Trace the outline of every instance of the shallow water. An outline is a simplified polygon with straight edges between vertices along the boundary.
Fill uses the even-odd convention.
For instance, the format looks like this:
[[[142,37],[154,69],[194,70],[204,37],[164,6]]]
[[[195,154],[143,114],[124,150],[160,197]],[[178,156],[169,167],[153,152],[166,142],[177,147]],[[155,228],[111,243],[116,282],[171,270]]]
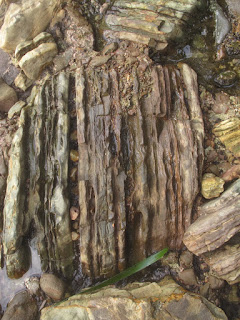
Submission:
[[[41,268],[41,264],[40,257],[37,252],[37,250],[34,244],[34,241],[31,241],[30,246],[32,261],[31,267],[29,269],[24,275],[24,276],[18,279],[9,279],[7,276],[6,270],[6,266],[5,265],[3,269],[0,269],[0,303],[2,307],[3,310],[5,310],[8,302],[13,298],[16,293],[24,289],[25,289],[24,281],[28,278],[33,275],[39,275],[42,273]]]

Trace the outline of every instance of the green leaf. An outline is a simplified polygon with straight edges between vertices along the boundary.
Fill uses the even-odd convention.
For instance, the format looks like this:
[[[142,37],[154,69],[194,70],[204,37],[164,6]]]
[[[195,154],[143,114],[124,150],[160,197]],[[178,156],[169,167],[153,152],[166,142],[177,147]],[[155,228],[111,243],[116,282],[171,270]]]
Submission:
[[[161,258],[168,252],[168,248],[165,248],[157,253],[132,266],[109,279],[104,281],[101,283],[95,286],[85,290],[81,291],[80,294],[90,293],[97,290],[109,285],[111,285],[134,274],[139,271],[149,266],[157,261]]]

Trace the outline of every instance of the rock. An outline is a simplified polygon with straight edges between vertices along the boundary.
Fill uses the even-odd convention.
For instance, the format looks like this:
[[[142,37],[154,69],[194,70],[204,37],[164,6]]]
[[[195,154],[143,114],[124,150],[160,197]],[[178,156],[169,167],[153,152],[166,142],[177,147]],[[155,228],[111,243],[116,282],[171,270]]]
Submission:
[[[8,112],[11,107],[17,102],[17,95],[14,89],[9,86],[0,78],[0,112]]]
[[[225,282],[224,281],[224,280],[219,279],[211,275],[209,277],[209,284],[211,288],[212,289],[214,290],[219,289],[223,287]]]
[[[240,178],[240,165],[234,165],[229,169],[222,175],[222,179],[226,182],[228,182],[234,180],[238,178]]]
[[[205,173],[202,179],[202,185],[201,192],[204,198],[209,199],[215,198],[219,196],[224,190],[224,185],[225,181],[211,173],[207,173],[206,175]]]
[[[166,47],[168,39],[177,38],[182,37],[182,30],[186,22],[190,18],[191,12],[200,7],[203,2],[194,0],[178,1],[174,0],[169,4],[165,4],[165,2],[152,2],[151,0],[147,0],[143,3],[140,1],[135,1],[134,3],[130,3],[124,0],[119,0],[114,2],[114,5],[105,13],[105,19],[106,26],[111,30],[107,30],[103,33],[105,37],[124,39],[134,41],[153,46],[158,46],[158,44],[164,44],[162,48]]]
[[[65,51],[64,52],[62,55],[58,55],[54,58],[53,62],[54,66],[54,71],[57,72],[61,71],[62,70],[68,66],[73,56],[73,52],[72,48],[70,48]]]
[[[30,0],[22,0],[15,3],[11,3],[6,13],[5,17],[4,22],[0,31],[0,48],[7,52],[14,52],[18,44],[22,42],[27,40],[31,40],[41,32],[45,30],[48,25],[53,17],[54,13],[58,6],[59,2],[58,0],[42,0],[38,1]]]
[[[112,56],[108,54],[108,55],[101,56],[97,56],[92,59],[89,64],[92,67],[97,67],[107,63],[107,62],[111,57]]]
[[[178,274],[179,279],[185,284],[183,285],[196,286],[198,284],[197,281],[195,274],[193,269],[187,269],[185,270],[184,270]]]
[[[127,256],[126,252],[131,252],[129,258],[133,264],[146,257],[146,252],[153,253],[167,246],[175,249],[181,246],[181,235],[190,223],[191,219],[193,201],[198,193],[198,180],[203,158],[203,124],[197,89],[196,73],[185,64],[179,70],[174,67],[148,67],[144,74],[136,70],[134,61],[130,74],[125,68],[117,72],[108,65],[99,76],[99,71],[90,69],[86,74],[82,68],[76,71],[76,99],[79,161],[78,162],[78,178],[80,217],[80,253],[83,273],[94,277],[98,277],[102,274],[109,275],[113,274],[117,268],[123,270]],[[189,109],[186,106],[186,102],[181,94],[175,95],[176,83],[182,83],[186,91]],[[114,54],[110,62],[114,64],[116,56]],[[109,115],[110,110],[114,110],[114,114]],[[126,214],[131,207],[131,215]],[[89,247],[94,248],[90,254]],[[109,128],[107,133],[104,128]],[[126,249],[126,237],[128,245]]]
[[[28,52],[35,48],[34,44],[32,40],[27,40],[29,41],[25,41],[18,44],[15,50],[15,56],[18,62],[19,61],[20,61],[23,56]]]
[[[21,241],[19,244],[19,248],[13,253],[9,253],[5,252],[6,254],[5,264],[7,269],[7,276],[11,279],[18,279],[22,277],[28,270],[31,264],[31,255],[30,250],[27,244],[23,245],[22,245]]]
[[[20,115],[20,113],[23,107],[27,105],[26,104],[24,101],[21,100],[19,101],[12,106],[8,112],[8,118],[10,119],[14,117],[16,115]]]
[[[216,136],[225,146],[225,147],[233,153],[235,157],[240,157],[240,119],[238,118],[231,118],[226,120],[222,121],[214,126],[213,131],[213,132]]]
[[[39,293],[40,287],[40,279],[37,277],[33,276],[29,278],[24,281],[24,283],[27,289],[31,295],[37,295]]]
[[[68,195],[67,191],[68,175],[69,143],[68,139],[69,129],[68,103],[69,83],[69,74],[61,73],[49,81],[48,79],[41,88],[34,87],[28,100],[28,105],[22,109],[19,121],[19,127],[12,142],[4,210],[4,229],[3,236],[4,254],[8,257],[27,245],[23,240],[29,233],[31,223],[35,223],[37,230],[37,242],[38,253],[41,257],[42,271],[48,270],[60,273],[67,278],[71,278],[73,273],[73,260],[74,256],[71,237]],[[12,269],[11,264],[7,264],[7,271]],[[29,163],[27,175],[24,169]],[[46,95],[46,92],[50,92],[54,95]],[[26,193],[26,185],[30,187]],[[40,146],[48,146],[46,149]],[[44,173],[47,167],[47,175]],[[44,136],[42,132],[48,133]],[[49,140],[51,136],[51,144]]]
[[[240,179],[239,179],[231,185],[219,198],[210,201],[200,207],[199,212],[200,217],[188,228],[184,236],[183,241],[189,250],[195,254],[198,255],[205,252],[214,250],[218,248],[226,242],[240,230],[240,212],[238,209],[240,202]]]
[[[237,78],[237,74],[233,71],[228,70],[220,73],[214,77],[214,82],[220,86],[223,87],[227,87],[231,86],[236,82]]]
[[[239,1],[237,0],[226,0],[226,2],[229,8],[231,13],[234,14],[238,19],[240,15],[240,12]]]
[[[74,231],[72,233],[72,241],[75,241],[79,239],[80,237],[79,233],[78,233]]]
[[[70,153],[70,157],[71,161],[76,162],[78,162],[79,158],[79,152],[76,150],[71,150]]]
[[[14,297],[9,303],[5,312],[2,318],[2,320],[35,320],[37,316],[38,310],[37,303],[30,295],[27,291],[23,291],[18,293],[14,296]]]
[[[112,53],[118,49],[118,43],[116,42],[112,42],[114,43],[111,43],[107,45],[103,48],[102,53],[103,55],[107,55]]]
[[[215,38],[216,44],[221,44],[226,36],[229,32],[231,29],[231,24],[228,20],[223,11],[221,7],[216,1],[212,1],[211,9],[215,17]]]
[[[40,286],[42,290],[46,293],[46,295],[53,299],[54,301],[58,301],[62,299],[65,293],[66,287],[65,283],[60,279],[56,276],[52,274],[49,274],[45,273],[44,275],[43,273],[40,279]]]
[[[193,254],[187,250],[183,252],[182,252],[180,256],[179,261],[181,268],[190,268],[192,267],[193,259]]]
[[[222,310],[198,295],[188,292],[169,278],[165,278],[160,283],[133,283],[124,288],[120,289],[109,287],[103,289],[98,292],[87,295],[88,294],[76,295],[71,297],[57,306],[48,307],[43,309],[41,313],[41,320],[60,319],[58,320],[79,319],[115,319],[127,319],[131,320],[136,319],[161,319],[165,320],[174,319],[194,319],[199,320],[203,319],[203,314],[205,320],[212,320],[219,319],[227,320],[226,316]]]
[[[16,77],[14,82],[17,87],[24,91],[26,91],[31,85],[32,87],[32,85],[34,81],[28,78],[25,74],[21,72],[22,73],[19,73],[17,77]]]
[[[216,277],[227,281],[230,285],[240,282],[240,243],[236,244],[227,244],[212,252],[206,253],[204,255],[204,259],[210,267],[210,272]]]
[[[25,54],[19,62],[19,65],[23,70],[26,76],[30,79],[35,80],[37,79],[44,68],[51,63],[54,57],[57,53],[58,52],[56,43],[44,43],[42,44],[41,44],[35,49]]]
[[[76,220],[78,218],[79,214],[79,209],[75,207],[71,207],[70,210],[70,214],[71,220]]]

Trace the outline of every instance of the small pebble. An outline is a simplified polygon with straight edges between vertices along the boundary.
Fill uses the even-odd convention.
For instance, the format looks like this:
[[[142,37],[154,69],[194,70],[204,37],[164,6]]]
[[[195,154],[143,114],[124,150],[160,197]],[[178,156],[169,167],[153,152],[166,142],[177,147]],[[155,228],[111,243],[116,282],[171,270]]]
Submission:
[[[79,214],[79,209],[76,207],[71,207],[70,210],[70,214],[71,220],[76,220],[78,218]]]
[[[74,231],[72,233],[72,241],[75,241],[79,239],[80,238],[80,234]]]
[[[79,155],[77,150],[71,150],[70,153],[70,157],[71,161],[76,162],[79,160]]]

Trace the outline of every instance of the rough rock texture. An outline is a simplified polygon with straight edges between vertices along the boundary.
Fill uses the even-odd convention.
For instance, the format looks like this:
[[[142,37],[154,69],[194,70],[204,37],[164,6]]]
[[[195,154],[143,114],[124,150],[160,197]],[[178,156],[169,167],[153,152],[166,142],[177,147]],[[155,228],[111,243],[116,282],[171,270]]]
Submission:
[[[58,51],[57,49],[57,45],[54,43],[44,43],[39,45],[36,49],[32,50],[25,54],[19,62],[19,66],[21,67],[25,74],[29,79],[36,80],[39,76],[43,69],[52,62],[53,59],[56,55]]]
[[[59,320],[78,319],[121,319],[138,320],[143,319],[147,320],[154,319],[161,319],[165,320],[176,319],[193,319],[200,320],[204,319],[208,320],[221,319],[228,320],[223,311],[202,297],[188,292],[181,287],[172,280],[166,278],[158,283],[133,283],[122,289],[118,289],[109,287],[101,290],[96,293],[88,295],[76,295],[71,297],[66,301],[56,306],[43,309],[41,315],[41,320],[59,319]]]
[[[213,174],[209,173],[205,174],[204,173],[202,180],[202,185],[201,192],[204,198],[209,199],[215,198],[219,196],[224,190],[224,186],[223,188],[225,182],[224,180],[218,177]]]
[[[203,255],[206,262],[210,267],[211,273],[217,277],[226,280],[229,284],[240,283],[240,243],[236,244],[227,244],[212,252],[207,253]]]
[[[41,0],[37,1],[33,0],[21,0],[10,4],[6,13],[5,16],[4,22],[0,31],[0,47],[5,51],[10,52],[14,52],[18,44],[24,41],[33,39],[37,35],[45,29],[52,19],[55,11],[57,9],[59,2],[58,0]]]
[[[240,213],[239,209],[240,197],[240,179],[239,179],[229,187],[220,197],[201,206],[199,212],[200,216],[186,231],[183,241],[189,250],[195,254],[198,255],[205,252],[214,250],[218,248],[226,242],[240,230]]]
[[[240,119],[238,118],[233,118],[226,120],[222,121],[216,125],[214,127],[213,132],[226,147],[226,149],[230,150],[234,155],[234,156],[239,157],[240,155]]]
[[[80,234],[80,256],[84,273],[96,277],[105,274],[112,274],[117,269],[122,270],[127,260],[131,263],[138,261],[156,251],[168,246],[175,249],[181,247],[183,232],[191,223],[192,206],[199,189],[198,182],[203,156],[202,144],[203,134],[203,122],[198,99],[196,73],[185,64],[180,70],[172,66],[166,67],[159,66],[149,67],[143,72],[133,64],[130,69],[109,69],[105,66],[100,69],[76,70],[76,99],[79,158],[78,174],[79,180]],[[187,108],[184,95],[188,97]],[[110,61],[114,65],[114,56]]]
[[[17,95],[14,89],[9,86],[0,78],[0,111],[3,112],[8,112],[8,111],[17,101]]]
[[[125,39],[140,42],[151,46],[155,46],[159,49],[164,48],[170,38],[177,38],[182,36],[182,28],[190,18],[191,12],[199,6],[202,2],[197,0],[165,1],[143,0],[131,2],[124,0],[117,0],[111,8],[106,14],[105,21],[108,27],[113,30],[113,32],[105,31],[105,37],[115,37],[121,39]]]
[[[7,257],[6,263],[8,272],[12,267],[10,263],[12,255],[16,254],[22,247],[26,248],[27,244],[23,241],[29,230],[31,222],[34,221],[37,231],[39,253],[41,257],[43,271],[47,270],[60,271],[66,276],[72,277],[73,267],[72,263],[73,255],[69,214],[69,206],[67,194],[69,144],[68,139],[69,121],[68,116],[68,89],[69,79],[68,74],[60,74],[51,80],[47,80],[37,93],[33,90],[32,102],[21,111],[19,128],[14,137],[12,144],[4,211],[4,232],[3,236],[4,252]]]
[[[2,320],[35,320],[37,316],[38,310],[36,299],[35,301],[26,290],[15,295],[14,297],[8,305],[7,309],[4,314],[2,318]]]
[[[61,300],[63,298],[65,291],[66,286],[64,282],[56,276],[52,274],[43,274],[40,279],[40,286],[43,291],[51,298],[55,301]]]

